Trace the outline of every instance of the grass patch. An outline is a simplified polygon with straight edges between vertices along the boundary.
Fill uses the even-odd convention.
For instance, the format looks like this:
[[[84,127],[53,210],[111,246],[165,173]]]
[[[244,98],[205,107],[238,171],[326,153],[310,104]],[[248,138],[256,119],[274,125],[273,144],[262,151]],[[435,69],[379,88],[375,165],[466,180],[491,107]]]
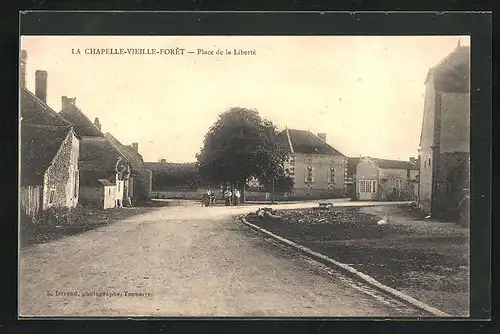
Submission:
[[[450,314],[460,316],[468,314],[469,240],[468,230],[461,227],[448,224],[446,228],[426,228],[424,221],[417,221],[417,212],[411,212],[411,218],[405,217],[406,224],[397,224],[397,217],[392,216],[388,223],[382,225],[376,224],[382,217],[378,215],[361,212],[359,207],[337,208],[325,209],[278,210],[277,213],[282,219],[273,219],[269,217],[258,218],[254,213],[247,216],[247,220],[276,234],[351,266],[373,277],[382,283],[411,295],[415,298],[441,309]]]
[[[94,209],[90,207],[85,207],[79,206],[71,210],[63,209],[54,209],[45,211],[33,220],[24,214],[21,214],[20,229],[20,241],[21,249],[30,245],[44,243],[62,238],[67,236],[80,234],[93,229],[103,226],[137,215],[150,212],[156,207],[149,207],[113,208],[104,210]]]

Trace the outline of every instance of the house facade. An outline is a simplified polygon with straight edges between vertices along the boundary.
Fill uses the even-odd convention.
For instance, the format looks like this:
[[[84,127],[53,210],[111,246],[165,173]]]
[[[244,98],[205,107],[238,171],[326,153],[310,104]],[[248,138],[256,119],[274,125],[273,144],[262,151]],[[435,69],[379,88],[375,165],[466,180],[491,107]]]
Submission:
[[[429,213],[436,217],[443,217],[454,213],[469,187],[470,157],[470,95],[469,91],[470,63],[470,55],[469,46],[458,46],[450,54],[434,67],[429,70],[425,83],[426,87],[423,118],[420,142],[420,155],[419,206],[424,212]]]
[[[62,96],[62,109],[58,114],[74,126],[75,130],[82,138],[82,144],[80,168],[82,172],[81,178],[82,202],[100,206],[102,201],[108,202],[107,197],[114,193],[116,206],[127,206],[147,200],[151,197],[151,186],[152,178],[151,171],[147,169],[138,153],[132,151],[109,133],[104,134],[101,130],[101,123],[97,117],[93,123],[76,105],[76,99]],[[115,185],[116,189],[105,194],[105,198],[95,197],[103,192],[99,190],[104,186],[99,180],[106,180]]]
[[[130,164],[130,173],[128,181],[128,195],[134,203],[148,201],[152,196],[152,182],[153,178],[152,171],[144,162],[142,157],[139,153],[138,148],[138,143],[134,143],[130,146],[123,145],[121,142],[109,133],[106,133],[104,136],[108,141]]]
[[[355,198],[358,200],[366,200],[370,201],[375,200],[383,201],[388,200],[416,200],[416,182],[418,174],[418,165],[415,159],[408,161],[393,160],[364,157],[357,163],[355,176],[356,192]]]
[[[343,197],[345,192],[345,185],[347,162],[347,157],[334,148],[326,142],[326,134],[314,134],[309,131],[292,129],[285,129],[278,136],[288,151],[290,158],[285,164],[285,170],[289,176],[293,179],[294,185],[291,196],[295,198],[336,198]]]
[[[119,154],[105,138],[101,137],[84,137],[81,141],[80,157],[79,166],[81,172],[80,193],[80,200],[82,204],[95,207],[109,207],[103,204],[113,202],[115,207],[129,206],[131,203],[129,199],[128,191],[129,187],[130,165],[126,158]],[[103,192],[103,187],[109,187],[109,184],[114,185],[114,190]]]
[[[20,114],[20,197],[21,208],[29,217],[35,217],[40,211],[52,208],[71,208],[77,206],[79,199],[79,138],[70,124],[62,118],[46,104],[47,90],[47,71],[36,71],[35,78],[35,94],[29,91],[25,85],[26,69],[27,53],[21,52],[21,61]]]

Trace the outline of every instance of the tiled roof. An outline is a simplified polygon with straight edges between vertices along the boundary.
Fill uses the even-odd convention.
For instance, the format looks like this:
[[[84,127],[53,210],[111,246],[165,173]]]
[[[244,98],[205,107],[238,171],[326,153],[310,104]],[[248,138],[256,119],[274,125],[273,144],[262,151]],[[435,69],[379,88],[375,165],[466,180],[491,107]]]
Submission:
[[[83,137],[80,142],[80,148],[79,169],[82,171],[101,171],[112,174],[116,173],[116,166],[117,160],[121,157],[124,162],[128,162],[125,156],[121,155],[111,144],[107,139],[100,137]]]
[[[283,144],[288,148],[288,151],[295,153],[312,154],[316,154],[339,155],[343,156],[344,155],[314,134],[309,131],[304,130],[290,129],[286,129],[280,133],[278,137]]]
[[[146,170],[147,168],[141,158],[137,156],[137,154],[125,146],[117,139],[109,133],[106,133],[104,136],[113,146],[118,151],[131,163],[132,169],[139,171]]]
[[[370,157],[369,159],[376,163],[380,168],[387,169],[405,169],[405,170],[409,168],[412,170],[418,170],[418,163],[412,164],[408,161],[394,160],[375,158]]]
[[[33,125],[27,124],[21,124],[20,134],[21,148],[21,185],[43,185],[43,180],[45,172],[52,162],[58,151],[71,129],[71,127],[65,126],[58,127],[54,126]]]
[[[20,115],[22,118],[22,123],[27,124],[47,125],[54,126],[67,126],[71,124],[63,118],[56,112],[34,94],[25,87],[23,85],[20,92]]]
[[[439,92],[458,93],[468,93],[470,88],[470,48],[467,46],[460,46],[456,48],[438,64],[429,70],[426,82],[432,78],[435,90]]]
[[[59,114],[61,116],[73,125],[76,133],[81,136],[92,137],[103,137],[103,134],[94,124],[78,107],[72,104],[67,108],[60,111]]]

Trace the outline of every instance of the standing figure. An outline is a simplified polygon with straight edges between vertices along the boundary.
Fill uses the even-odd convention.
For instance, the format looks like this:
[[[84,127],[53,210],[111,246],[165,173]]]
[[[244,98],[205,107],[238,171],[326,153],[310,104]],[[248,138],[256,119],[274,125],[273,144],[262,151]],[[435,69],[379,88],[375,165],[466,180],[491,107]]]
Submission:
[[[235,204],[233,205],[239,205],[241,194],[239,189],[238,188],[235,192]]]
[[[225,204],[226,206],[230,206],[231,204],[231,198],[232,194],[229,188],[228,188],[225,193]]]
[[[215,195],[214,191],[209,188],[208,193],[209,204],[210,206],[214,206],[215,199]]]

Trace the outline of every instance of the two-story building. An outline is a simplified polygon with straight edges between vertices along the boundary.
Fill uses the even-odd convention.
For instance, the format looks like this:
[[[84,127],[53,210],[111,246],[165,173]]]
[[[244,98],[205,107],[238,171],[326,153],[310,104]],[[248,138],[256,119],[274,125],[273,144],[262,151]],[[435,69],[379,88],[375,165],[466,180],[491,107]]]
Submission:
[[[294,182],[293,190],[291,195],[295,198],[338,198],[344,196],[347,164],[347,157],[326,142],[326,134],[322,133],[317,135],[309,131],[304,130],[290,129],[287,128],[278,135],[279,140],[282,142],[288,151],[290,158],[285,164],[285,169]]]
[[[469,47],[459,45],[446,57],[429,71],[425,82],[426,88],[420,144],[419,206],[424,212],[429,213],[436,217],[444,217],[455,212],[462,201],[469,186],[470,142],[470,52]]]

